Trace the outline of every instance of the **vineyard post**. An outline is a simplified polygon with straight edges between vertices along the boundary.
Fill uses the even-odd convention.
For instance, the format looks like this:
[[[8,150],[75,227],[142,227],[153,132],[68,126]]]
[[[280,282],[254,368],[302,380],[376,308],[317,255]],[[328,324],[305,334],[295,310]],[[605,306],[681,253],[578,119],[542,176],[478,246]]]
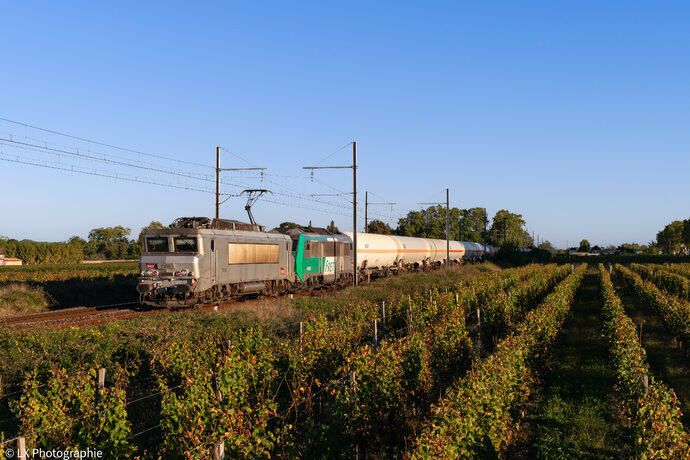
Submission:
[[[27,459],[26,452],[26,444],[25,437],[21,436],[17,438],[17,456],[18,460],[25,460]]]
[[[228,352],[230,351],[232,347],[232,343],[231,339],[227,339],[226,344],[227,344],[227,348]]]
[[[377,323],[377,319],[374,319],[373,322],[373,334],[374,350],[375,354],[377,352],[378,344],[378,336]]]
[[[458,293],[455,293],[455,309],[459,308],[458,307],[459,299]]]
[[[98,369],[96,387],[96,405],[99,406],[102,404],[102,393],[104,388],[106,371],[105,368]]]
[[[223,460],[225,459],[224,452],[224,441],[221,441],[216,444],[215,444],[213,452],[213,460]]]
[[[646,395],[648,392],[649,383],[648,374],[644,374],[642,377],[642,385],[643,393]]]
[[[218,372],[214,370],[212,374],[213,385],[215,393],[216,398],[218,402],[222,402],[222,394],[220,390],[219,377]]]

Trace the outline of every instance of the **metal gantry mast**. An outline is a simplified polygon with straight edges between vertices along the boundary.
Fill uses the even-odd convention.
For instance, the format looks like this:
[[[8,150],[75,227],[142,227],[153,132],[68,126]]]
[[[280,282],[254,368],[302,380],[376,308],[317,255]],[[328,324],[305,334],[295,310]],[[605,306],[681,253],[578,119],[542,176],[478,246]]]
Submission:
[[[391,207],[397,204],[398,203],[390,202],[369,202],[368,199],[368,191],[365,191],[365,222],[364,233],[369,233],[368,224],[368,206],[371,205],[390,205]]]
[[[230,168],[220,169],[220,153],[221,147],[217,145],[216,150],[216,165],[215,172],[216,176],[215,201],[215,219],[219,219],[219,207],[221,203],[220,198],[220,171],[245,171],[258,170],[263,171],[269,168],[254,167],[248,168]]]
[[[352,193],[353,197],[352,203],[353,207],[353,255],[352,253],[353,261],[353,282],[355,286],[358,284],[357,245],[357,156],[356,141],[352,141],[352,166],[306,166],[302,168],[313,171],[317,169],[352,169],[353,173],[353,189]]]

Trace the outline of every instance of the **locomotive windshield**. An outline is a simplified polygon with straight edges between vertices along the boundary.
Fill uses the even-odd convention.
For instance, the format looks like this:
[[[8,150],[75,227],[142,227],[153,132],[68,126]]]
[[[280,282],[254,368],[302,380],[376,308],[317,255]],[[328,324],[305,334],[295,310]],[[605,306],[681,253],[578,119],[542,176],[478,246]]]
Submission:
[[[169,252],[169,246],[167,237],[151,237],[146,239],[147,252]]]
[[[198,246],[196,237],[174,237],[175,252],[198,252]]]

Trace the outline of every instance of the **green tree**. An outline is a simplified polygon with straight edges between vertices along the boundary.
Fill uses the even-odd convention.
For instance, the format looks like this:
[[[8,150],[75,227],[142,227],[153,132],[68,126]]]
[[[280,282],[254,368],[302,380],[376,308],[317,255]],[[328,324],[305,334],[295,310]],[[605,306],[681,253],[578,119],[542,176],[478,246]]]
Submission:
[[[392,234],[392,230],[390,226],[386,223],[380,220],[376,219],[369,222],[368,227],[368,233],[388,235]]]
[[[417,211],[411,211],[404,217],[399,219],[397,228],[394,233],[398,235],[427,238],[446,239],[446,208],[442,205],[436,205]],[[450,238],[457,241],[460,237],[460,227],[459,223],[461,215],[461,210],[457,208],[450,208],[449,213]]]
[[[672,254],[680,250],[680,248],[683,243],[683,232],[685,225],[683,221],[677,220],[667,225],[666,225],[664,229],[657,233],[657,245],[667,254]]]
[[[134,243],[127,239],[131,232],[131,229],[121,226],[97,228],[91,230],[88,235],[89,241],[87,245],[89,254],[98,258],[113,259],[123,259],[129,257],[131,254],[130,246]]]
[[[498,246],[502,246],[507,243],[524,247],[533,246],[533,241],[530,235],[524,228],[525,222],[521,214],[516,214],[504,209],[497,212],[493,219],[491,228],[488,235],[491,244]]]
[[[550,242],[551,241],[546,240],[539,244],[538,248],[541,249],[549,251],[551,254],[555,254],[556,250]]]
[[[681,234],[682,241],[683,243],[686,247],[690,247],[690,219],[687,219],[683,221],[683,228]]]
[[[340,233],[338,227],[335,225],[334,220],[331,220],[330,224],[326,227],[326,230],[332,233]]]
[[[282,222],[279,226],[279,228],[288,229],[296,228],[300,227],[300,225],[296,223],[287,221],[286,222]]]
[[[589,252],[591,248],[589,241],[586,239],[582,239],[584,240],[581,240],[578,250],[580,252]]]
[[[460,209],[459,230],[457,239],[461,241],[476,242],[483,242],[484,240],[485,221],[487,220],[487,213],[485,208],[477,207],[466,209]]]

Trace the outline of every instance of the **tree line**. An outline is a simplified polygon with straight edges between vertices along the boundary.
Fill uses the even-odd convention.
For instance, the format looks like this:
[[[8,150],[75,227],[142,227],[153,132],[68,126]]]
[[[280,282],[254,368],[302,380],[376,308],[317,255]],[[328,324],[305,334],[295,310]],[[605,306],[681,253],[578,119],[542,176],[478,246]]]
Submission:
[[[687,252],[690,247],[690,218],[683,220],[676,220],[670,223],[657,233],[656,238],[656,244],[659,250],[667,254],[676,254],[682,252]]]
[[[503,209],[498,211],[490,222],[486,209],[478,207],[463,209],[454,207],[449,209],[450,233],[450,240],[484,243],[486,237],[486,243],[495,246],[534,247],[535,243],[532,237],[525,228],[526,223],[522,215]],[[396,228],[392,228],[389,224],[377,219],[368,222],[367,233],[384,234],[426,238],[441,239],[446,239],[446,209],[442,204],[424,209],[409,211],[407,215],[399,220]],[[555,250],[549,241],[545,241],[538,246],[551,252]],[[293,222],[282,222],[279,227],[286,228],[292,228],[300,226]],[[332,220],[327,230],[337,233],[338,229]]]
[[[71,237],[68,241],[59,243],[38,242],[26,240],[21,241],[0,237],[0,245],[6,256],[20,258],[27,264],[48,264],[77,263],[83,260],[134,260],[140,257],[143,246],[143,233],[149,229],[167,228],[159,222],[153,221],[143,228],[136,239],[131,238],[131,229],[123,226],[93,228],[86,239],[76,236]],[[504,209],[500,210],[494,215],[490,226],[486,209],[478,207],[464,209],[454,208],[449,209],[450,223],[450,238],[459,241],[483,242],[495,246],[534,247],[534,240],[525,228],[525,221],[521,214],[514,213]],[[438,205],[419,210],[409,211],[407,215],[399,220],[396,229],[381,220],[373,220],[368,223],[368,233],[393,234],[404,236],[440,239],[446,239],[446,211],[444,206]],[[552,245],[547,240],[539,245],[539,248],[554,252]],[[334,233],[339,231],[332,220],[326,229]],[[299,226],[292,222],[284,222],[279,226],[288,228]]]
[[[6,256],[22,259],[25,264],[59,264],[78,263],[84,260],[135,260],[139,258],[143,245],[143,234],[147,229],[166,228],[161,222],[153,221],[142,229],[137,239],[130,239],[131,229],[126,227],[120,226],[96,228],[90,231],[86,240],[78,236],[74,236],[65,242],[39,242],[27,240],[19,240],[0,237],[0,247]]]

